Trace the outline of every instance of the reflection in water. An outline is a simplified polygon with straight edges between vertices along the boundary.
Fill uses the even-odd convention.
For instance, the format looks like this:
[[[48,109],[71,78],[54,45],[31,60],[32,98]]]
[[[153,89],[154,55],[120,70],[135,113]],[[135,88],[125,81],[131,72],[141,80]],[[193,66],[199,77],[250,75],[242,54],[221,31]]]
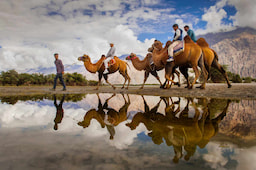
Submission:
[[[101,100],[98,94],[97,93],[98,101],[98,106],[97,110],[95,109],[94,108],[88,111],[87,112],[84,117],[84,120],[80,122],[78,122],[78,125],[83,127],[84,128],[88,127],[89,126],[92,119],[94,119],[98,121],[102,128],[104,128],[106,127],[110,135],[109,139],[110,138],[112,140],[114,139],[115,131],[114,127],[118,125],[122,122],[128,119],[127,115],[127,111],[130,104],[130,100],[129,95],[127,95],[128,101],[126,99],[123,94],[122,96],[125,102],[123,106],[117,111],[114,109],[108,106],[108,101],[116,95],[114,94],[106,100],[103,106],[102,105]]]
[[[64,111],[62,106],[65,98],[65,94],[63,95],[61,100],[59,104],[57,104],[56,97],[55,93],[54,96],[54,105],[56,108],[56,116],[54,120],[54,130],[58,130],[58,124],[60,124],[62,120],[64,115]]]
[[[0,122],[0,133],[2,137],[0,141],[0,168],[5,169],[57,169],[136,169],[171,169],[249,169],[256,166],[254,162],[256,150],[255,137],[255,101],[245,101],[237,103],[222,99],[165,97],[113,94],[99,94],[77,95],[68,94],[64,95],[54,95],[34,96],[29,100],[29,96],[1,97]],[[55,133],[51,132],[58,129]]]
[[[201,106],[204,113],[201,114],[196,104],[192,98],[186,98],[187,103],[184,109],[180,111],[180,97],[177,101],[173,102],[172,98],[170,98],[172,104],[169,104],[169,98],[162,98],[154,108],[150,110],[143,96],[142,97],[144,102],[145,112],[139,112],[133,117],[132,122],[125,124],[133,130],[141,123],[151,132],[147,134],[152,138],[152,140],[155,144],[160,145],[165,139],[166,145],[173,147],[175,154],[173,161],[174,163],[178,163],[180,158],[182,158],[183,148],[186,152],[184,159],[188,161],[190,157],[194,155],[197,146],[203,149],[210,140],[218,131],[218,126],[220,122],[226,114],[230,102],[228,99],[226,102],[226,106],[220,114],[216,117],[212,119],[210,118],[211,102],[207,102],[206,99],[198,99],[203,101]],[[165,110],[165,115],[157,112],[161,100],[165,100],[164,101],[166,105]],[[189,106],[190,102],[195,113],[193,117],[189,117]],[[200,114],[201,118],[199,120]],[[177,107],[174,106],[177,105]]]

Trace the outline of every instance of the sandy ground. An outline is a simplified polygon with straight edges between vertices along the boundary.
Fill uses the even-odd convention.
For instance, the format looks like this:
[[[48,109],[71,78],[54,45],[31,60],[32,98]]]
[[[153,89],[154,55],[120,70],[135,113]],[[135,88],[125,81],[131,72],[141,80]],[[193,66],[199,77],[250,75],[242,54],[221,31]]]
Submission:
[[[130,86],[128,90],[127,89],[123,89],[119,86],[114,90],[109,86],[100,86],[99,90],[95,90],[96,87],[86,86],[73,86],[67,87],[67,91],[61,91],[62,87],[59,85],[55,91],[51,91],[49,86],[23,86],[19,87],[15,86],[0,86],[0,96],[24,95],[45,94],[78,94],[109,93],[114,93],[135,94],[144,95],[161,96],[168,97],[166,96],[187,97],[197,97],[195,98],[202,97],[218,98],[241,99],[256,99],[256,83],[251,83],[249,84],[232,84],[232,88],[227,88],[227,84],[207,84],[205,89],[203,90],[196,88],[189,90],[183,87],[186,85],[182,85],[181,87],[174,86],[170,89],[160,89],[159,86],[145,86],[144,89],[140,89],[139,90],[140,86]],[[198,86],[200,85],[195,85]]]

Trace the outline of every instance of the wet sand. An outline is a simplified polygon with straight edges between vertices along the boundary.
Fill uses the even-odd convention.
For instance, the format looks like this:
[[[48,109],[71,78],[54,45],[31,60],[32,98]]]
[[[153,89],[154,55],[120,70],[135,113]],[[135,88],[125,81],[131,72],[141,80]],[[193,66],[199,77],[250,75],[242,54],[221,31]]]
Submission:
[[[0,96],[26,95],[45,94],[83,94],[106,93],[112,93],[135,94],[142,95],[161,96],[166,97],[170,96],[174,97],[197,97],[195,98],[202,97],[217,98],[240,99],[256,99],[256,83],[244,84],[232,84],[232,88],[227,88],[227,84],[213,84],[209,83],[206,85],[206,89],[202,90],[203,89],[193,88],[192,90],[186,89],[184,84],[181,87],[173,86],[169,89],[160,89],[159,86],[154,85],[150,86],[145,86],[144,89],[140,89],[139,90],[140,86],[130,86],[128,90],[126,89],[122,89],[119,85],[115,90],[109,86],[100,86],[99,90],[95,90],[96,86],[68,86],[66,91],[61,91],[62,87],[59,85],[55,91],[50,91],[51,86],[0,86]],[[198,83],[195,87],[200,85]]]

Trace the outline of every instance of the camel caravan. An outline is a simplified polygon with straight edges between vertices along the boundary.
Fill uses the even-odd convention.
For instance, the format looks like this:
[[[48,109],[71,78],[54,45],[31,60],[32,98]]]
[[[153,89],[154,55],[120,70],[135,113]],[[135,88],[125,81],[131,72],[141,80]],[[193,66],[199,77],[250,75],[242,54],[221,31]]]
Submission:
[[[210,68],[213,67],[220,71],[224,77],[226,81],[229,89],[231,86],[227,74],[223,67],[219,64],[218,59],[218,55],[214,50],[210,48],[208,44],[204,38],[200,38],[196,41],[194,35],[189,35],[191,30],[187,29],[188,26],[183,27],[188,34],[182,40],[182,31],[177,24],[173,24],[173,28],[175,32],[173,41],[167,41],[164,47],[161,41],[155,40],[151,47],[149,48],[147,53],[143,60],[141,60],[133,53],[126,57],[126,60],[130,60],[135,69],[139,71],[144,71],[144,80],[142,86],[139,88],[143,89],[146,81],[150,73],[157,79],[160,84],[160,88],[166,89],[170,88],[172,84],[180,86],[180,77],[180,71],[182,73],[186,79],[187,85],[185,88],[192,89],[198,78],[202,73],[203,80],[202,84],[197,88],[205,89],[205,85],[207,81],[210,77]],[[101,57],[96,63],[91,63],[90,57],[86,54],[78,58],[79,61],[83,61],[85,66],[86,70],[92,73],[98,72],[98,84],[96,89],[98,90],[102,77],[104,77],[105,81],[115,89],[116,87],[108,81],[108,75],[114,73],[118,71],[125,78],[122,88],[124,88],[127,81],[128,81],[127,90],[130,83],[130,78],[128,74],[127,68],[128,64],[124,61],[115,56],[115,48],[113,43],[110,43],[110,49],[107,56],[103,55]],[[157,71],[165,69],[165,82],[162,84],[158,75]],[[188,72],[189,67],[193,69],[195,75],[194,80],[190,84]],[[178,82],[174,82],[174,74],[176,74],[178,78]],[[199,72],[198,66],[201,70]],[[179,72],[176,68],[179,68]]]

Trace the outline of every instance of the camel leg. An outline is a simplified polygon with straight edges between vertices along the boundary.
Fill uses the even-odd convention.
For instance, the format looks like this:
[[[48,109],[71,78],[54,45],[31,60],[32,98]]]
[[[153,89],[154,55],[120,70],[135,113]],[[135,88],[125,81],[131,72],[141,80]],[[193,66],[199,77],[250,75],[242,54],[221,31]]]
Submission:
[[[120,74],[124,77],[125,80],[123,85],[122,88],[123,89],[127,80],[128,80],[128,84],[126,88],[127,89],[128,89],[130,82],[130,78],[127,72],[127,70],[124,71],[126,72],[121,72],[120,70]]]
[[[147,71],[145,71],[144,76],[144,81],[141,87],[139,88],[142,89],[144,88],[144,85],[149,75],[149,72]],[[151,74],[152,74],[152,73],[151,72]]]
[[[107,74],[103,74],[103,76],[106,82],[107,83],[112,86],[113,89],[115,90],[116,87],[109,82],[108,79],[108,74],[110,73],[105,73]]]
[[[131,80],[126,70],[126,76],[128,80],[128,84],[126,88],[127,89],[128,89],[130,84],[130,80]]]
[[[177,84],[179,88],[180,86],[180,72],[176,70],[175,71],[174,73],[177,75],[178,79],[178,84]]]
[[[98,87],[94,90],[98,90],[99,89],[99,85],[100,85],[103,74],[102,72],[98,72],[98,80],[99,78],[97,86]]]
[[[188,68],[186,67],[180,67],[180,70],[182,74],[183,74],[186,79],[187,83],[187,86],[184,88],[188,88],[190,85],[190,83],[188,77],[189,77],[188,74]]]
[[[160,87],[162,87],[162,83],[161,83],[160,79],[156,70],[149,72],[157,79],[160,84]]]
[[[162,86],[159,87],[162,88],[164,89],[168,81],[167,78]]]
[[[121,74],[124,78],[125,80],[121,89],[123,89],[127,80],[127,79],[126,75]]]
[[[173,72],[175,68],[175,66],[174,62],[168,62],[165,67],[165,77],[166,81],[171,82],[175,84],[178,84],[171,79],[170,78],[172,75],[173,77]],[[168,83],[168,86],[167,87],[170,85]]]
[[[192,67],[195,73],[195,77],[193,82],[192,82],[191,86],[187,87],[190,89],[192,89],[194,84],[195,84],[197,79],[198,79],[199,75],[199,71],[197,67],[198,66],[194,66]]]
[[[225,79],[228,85],[228,88],[231,88],[232,85],[230,83],[226,72],[224,68],[220,65],[216,59],[215,58],[212,64],[212,66],[221,72]]]
[[[207,75],[208,73],[205,67],[204,62],[202,54],[199,60],[198,65],[200,68],[203,75],[203,82],[200,87],[201,89],[205,89],[205,85],[207,80]]]

